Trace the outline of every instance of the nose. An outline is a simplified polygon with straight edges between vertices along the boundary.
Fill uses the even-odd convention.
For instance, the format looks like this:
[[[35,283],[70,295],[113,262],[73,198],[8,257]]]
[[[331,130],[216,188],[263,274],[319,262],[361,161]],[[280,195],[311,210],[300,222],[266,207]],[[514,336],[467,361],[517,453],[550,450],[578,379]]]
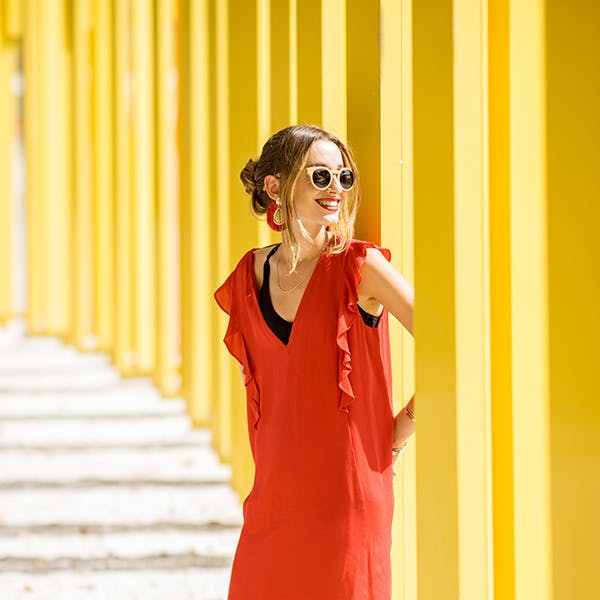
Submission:
[[[332,180],[330,185],[328,189],[330,190],[334,190],[337,194],[344,190],[341,186],[339,178],[341,176],[338,174],[336,174],[332,176]]]

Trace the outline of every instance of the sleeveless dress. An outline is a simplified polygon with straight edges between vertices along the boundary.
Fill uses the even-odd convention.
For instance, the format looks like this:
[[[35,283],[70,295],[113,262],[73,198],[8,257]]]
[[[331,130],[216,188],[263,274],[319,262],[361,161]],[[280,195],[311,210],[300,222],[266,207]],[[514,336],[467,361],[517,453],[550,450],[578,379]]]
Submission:
[[[389,261],[391,252],[368,242],[353,240],[344,253],[321,255],[299,304],[287,346],[269,328],[260,310],[254,270],[254,249],[245,254],[222,286],[214,294],[219,305],[230,317],[224,341],[231,354],[242,364],[245,378],[249,441],[255,465],[254,485],[243,503],[244,522],[233,561],[228,600],[391,600],[391,530],[394,504],[392,472],[393,411],[391,391],[391,369],[387,310],[383,310],[377,327],[368,327],[358,313],[358,287],[361,267],[369,247],[378,248]]]

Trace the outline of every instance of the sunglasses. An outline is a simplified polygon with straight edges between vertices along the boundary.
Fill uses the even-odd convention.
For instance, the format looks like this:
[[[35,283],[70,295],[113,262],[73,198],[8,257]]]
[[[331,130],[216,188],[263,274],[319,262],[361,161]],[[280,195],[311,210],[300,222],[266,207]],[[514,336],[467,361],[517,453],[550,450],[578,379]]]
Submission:
[[[334,176],[337,176],[341,188],[345,191],[349,191],[354,186],[354,176],[353,171],[349,168],[343,168],[339,170],[333,171],[326,167],[322,166],[313,166],[305,169],[309,176],[312,184],[317,190],[324,190],[330,187]]]

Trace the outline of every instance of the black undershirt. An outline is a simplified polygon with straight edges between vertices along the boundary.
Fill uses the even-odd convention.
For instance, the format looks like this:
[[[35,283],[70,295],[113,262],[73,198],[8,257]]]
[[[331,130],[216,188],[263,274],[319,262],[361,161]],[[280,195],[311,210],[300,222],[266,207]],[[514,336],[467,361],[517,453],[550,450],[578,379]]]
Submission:
[[[265,260],[263,270],[263,284],[259,293],[259,305],[264,318],[268,326],[273,332],[283,343],[287,345],[290,336],[293,323],[282,318],[275,310],[272,304],[269,287],[270,271],[269,259],[275,252],[280,245],[276,245],[269,253]],[[366,312],[358,304],[357,306],[360,314],[365,324],[370,327],[377,327],[381,316],[376,316]]]

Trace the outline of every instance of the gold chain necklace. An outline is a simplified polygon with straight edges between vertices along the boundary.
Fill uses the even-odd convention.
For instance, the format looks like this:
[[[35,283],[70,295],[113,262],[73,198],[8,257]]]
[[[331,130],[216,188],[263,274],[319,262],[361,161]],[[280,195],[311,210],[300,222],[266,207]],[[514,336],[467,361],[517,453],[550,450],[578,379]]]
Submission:
[[[307,275],[301,280],[291,288],[285,289],[281,286],[280,279],[279,268],[280,258],[278,255],[276,266],[277,284],[279,288],[282,292],[287,293],[292,291],[297,288],[308,279],[314,270],[314,269],[308,271]],[[321,252],[314,258],[318,258],[321,256]]]

